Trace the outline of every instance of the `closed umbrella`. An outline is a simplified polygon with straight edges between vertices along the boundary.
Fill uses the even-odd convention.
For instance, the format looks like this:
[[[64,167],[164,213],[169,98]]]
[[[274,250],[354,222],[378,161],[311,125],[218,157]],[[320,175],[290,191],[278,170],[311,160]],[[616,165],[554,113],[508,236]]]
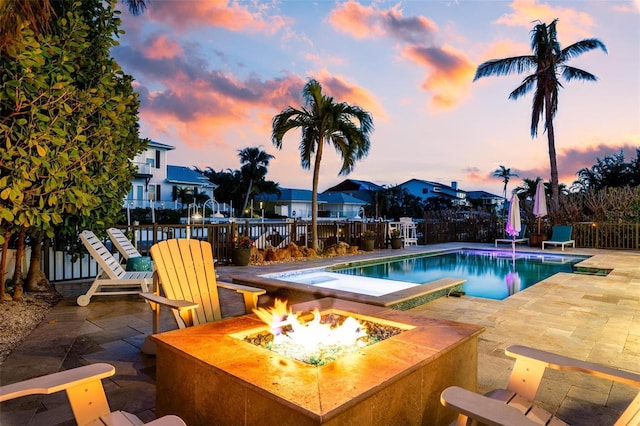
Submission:
[[[512,236],[513,239],[512,243],[512,247],[515,257],[515,237],[519,235],[521,230],[519,199],[515,193],[511,197],[506,227],[506,233]]]
[[[533,213],[538,219],[538,234],[540,234],[540,226],[541,218],[547,215],[547,207],[546,196],[545,192],[544,183],[542,179],[540,179],[537,184],[536,193],[535,192],[534,202]]]

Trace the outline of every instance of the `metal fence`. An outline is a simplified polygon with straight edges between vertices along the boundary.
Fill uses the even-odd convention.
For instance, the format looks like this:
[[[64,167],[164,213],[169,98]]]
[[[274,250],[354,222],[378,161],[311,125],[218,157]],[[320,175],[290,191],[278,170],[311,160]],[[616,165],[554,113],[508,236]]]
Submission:
[[[131,239],[133,243],[141,254],[148,255],[150,247],[157,242],[174,238],[190,238],[207,241],[212,245],[213,255],[222,264],[231,263],[234,239],[240,236],[249,236],[258,249],[265,249],[269,247],[282,248],[292,242],[300,246],[311,246],[312,236],[312,228],[310,221],[288,221],[240,221],[216,224],[204,223],[168,225],[138,225],[120,227]],[[43,270],[51,282],[94,278],[98,272],[97,264],[86,252],[77,259],[70,252],[70,247],[53,240],[45,241],[43,253]],[[352,245],[359,245],[361,237],[365,230],[372,230],[376,233],[375,248],[386,248],[388,241],[388,223],[384,222],[363,223],[359,222],[336,222],[319,221],[318,226],[318,242],[321,249],[342,242]],[[106,236],[103,242],[118,259],[119,255]]]

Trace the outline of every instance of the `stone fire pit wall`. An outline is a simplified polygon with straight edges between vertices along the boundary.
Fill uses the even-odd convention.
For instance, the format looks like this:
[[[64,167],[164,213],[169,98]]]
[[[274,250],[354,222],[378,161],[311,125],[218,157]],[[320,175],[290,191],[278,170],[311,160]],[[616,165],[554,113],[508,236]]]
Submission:
[[[322,313],[337,312],[380,322],[389,321],[409,326],[409,330],[320,367],[312,366],[285,357],[230,336],[244,331],[259,328],[263,323],[253,314],[153,336],[157,346],[157,396],[156,415],[177,414],[190,426],[205,425],[386,425],[448,425],[456,415],[439,403],[439,395],[447,386],[456,385],[475,391],[477,384],[477,337],[484,330],[477,326],[414,315],[386,308],[327,298],[293,306],[295,312],[308,312],[317,306]]]

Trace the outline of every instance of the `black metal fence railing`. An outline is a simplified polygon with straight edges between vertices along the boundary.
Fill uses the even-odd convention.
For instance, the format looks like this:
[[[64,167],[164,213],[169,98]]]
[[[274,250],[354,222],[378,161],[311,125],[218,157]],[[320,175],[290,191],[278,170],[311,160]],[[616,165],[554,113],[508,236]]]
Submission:
[[[132,241],[143,255],[148,255],[149,247],[160,241],[173,238],[194,238],[208,241],[212,246],[214,256],[222,265],[231,261],[234,238],[247,235],[253,240],[257,248],[284,247],[293,242],[300,246],[311,246],[312,236],[311,222],[305,221],[270,221],[260,222],[240,220],[232,223],[214,224],[199,223],[187,225],[136,225],[122,230],[127,230]],[[452,242],[470,242],[493,243],[496,238],[504,238],[504,224],[503,220],[461,221],[428,221],[417,222],[418,245]],[[573,236],[577,247],[628,250],[640,250],[640,223],[606,223],[584,222],[573,224]],[[93,278],[99,269],[92,258],[86,254],[74,262],[68,248],[54,240],[45,241],[43,253],[43,270],[51,282]],[[318,241],[321,249],[340,242],[359,246],[365,230],[373,230],[376,234],[374,248],[388,248],[388,222],[334,222],[320,221],[318,225]],[[115,253],[106,239],[105,244]]]

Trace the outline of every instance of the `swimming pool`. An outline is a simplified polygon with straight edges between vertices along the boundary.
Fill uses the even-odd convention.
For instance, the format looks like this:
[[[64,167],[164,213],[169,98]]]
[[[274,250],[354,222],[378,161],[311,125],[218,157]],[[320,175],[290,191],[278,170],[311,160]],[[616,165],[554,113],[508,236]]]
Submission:
[[[398,258],[389,258],[347,265],[338,265],[334,267],[294,271],[282,274],[270,274],[264,276],[322,288],[336,289],[374,296],[380,296],[445,278],[464,278],[463,291],[470,296],[502,300],[517,292],[525,289],[559,272],[572,272],[575,264],[588,258],[584,256],[517,252],[514,259],[511,251],[477,250],[462,249],[453,251],[441,252]]]

